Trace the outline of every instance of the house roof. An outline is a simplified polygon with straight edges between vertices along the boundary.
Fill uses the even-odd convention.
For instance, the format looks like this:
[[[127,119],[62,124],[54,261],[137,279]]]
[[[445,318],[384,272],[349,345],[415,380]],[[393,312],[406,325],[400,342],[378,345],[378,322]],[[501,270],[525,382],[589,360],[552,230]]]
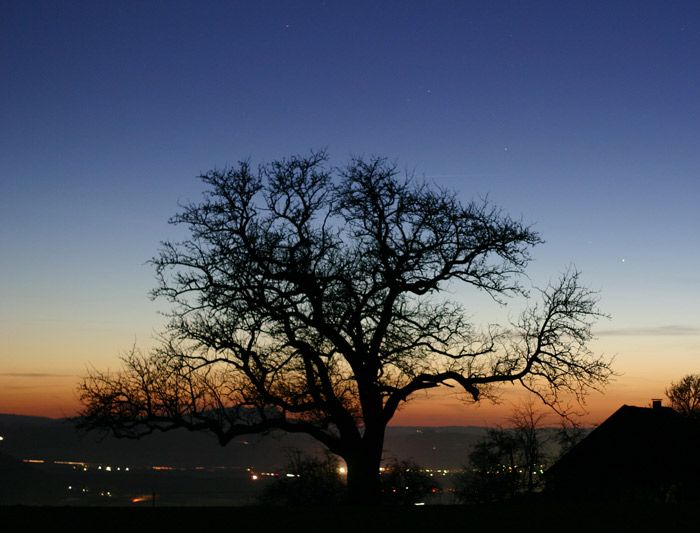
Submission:
[[[585,473],[600,472],[602,476],[617,473],[630,480],[637,479],[641,476],[647,478],[687,477],[691,472],[700,473],[700,425],[680,415],[671,408],[658,406],[647,408],[624,405],[612,415],[551,467],[546,474],[549,479]]]

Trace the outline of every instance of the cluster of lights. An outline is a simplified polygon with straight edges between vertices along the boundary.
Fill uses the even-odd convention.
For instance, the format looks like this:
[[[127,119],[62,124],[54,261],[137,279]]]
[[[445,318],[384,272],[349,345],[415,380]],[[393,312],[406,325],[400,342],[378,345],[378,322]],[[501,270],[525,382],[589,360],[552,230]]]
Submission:
[[[72,466],[74,470],[81,469],[86,472],[90,468],[89,464],[81,461],[53,461],[53,465],[63,465]],[[98,465],[97,469],[109,472],[116,471],[122,471],[128,472],[130,467],[117,467]],[[42,459],[23,459],[23,462],[35,464],[46,464],[46,461]],[[154,467],[154,469],[169,469],[169,467]]]
[[[432,478],[435,474],[444,476],[447,475],[451,472],[449,469],[439,469],[435,470],[431,469],[418,469],[417,471],[421,473],[428,473]],[[382,467],[379,468],[380,473],[386,472],[393,469]],[[406,472],[410,472],[412,469],[406,469]]]
[[[255,481],[263,477],[278,477],[281,475],[278,473],[266,472],[262,472],[256,473],[250,469],[246,469],[251,475],[251,480]],[[297,478],[301,477],[301,474],[287,473],[286,472],[285,477],[290,478]],[[339,467],[338,472],[342,475],[347,474],[347,469],[344,467]],[[380,472],[386,469],[380,468]]]
[[[507,472],[510,473],[516,472],[521,474],[526,472],[526,469],[517,465],[513,466],[509,466],[504,464],[500,466],[500,470],[486,470],[486,474],[498,474]],[[536,467],[532,471],[532,475],[544,474],[544,465],[540,464],[538,470],[537,465],[532,465]],[[478,472],[479,470],[475,468],[474,472]]]
[[[112,497],[112,495],[110,491],[101,491],[98,496],[107,497]],[[89,488],[88,487],[84,487],[79,491],[83,493],[87,493],[91,492]],[[73,486],[68,486],[68,490],[74,490]]]
[[[99,467],[98,465],[98,470],[103,470],[109,472],[113,471],[114,470],[113,467],[109,466],[105,466],[104,469],[102,465],[100,465]],[[116,471],[120,471],[122,470],[121,467],[117,467],[116,469]],[[129,471],[129,469],[127,466],[125,469],[124,467],[124,471]],[[83,469],[86,470],[87,470],[87,468]]]
[[[440,475],[445,476],[449,474],[451,470],[445,469],[439,469],[435,470],[429,469],[423,469],[418,471],[421,471],[419,472],[427,473],[432,477],[434,477],[434,475]]]
[[[258,480],[261,476],[270,477],[279,477],[279,473],[264,472],[256,473],[249,468],[245,470],[247,470],[251,475],[251,479],[254,481]],[[287,477],[298,477],[297,475],[293,474],[287,474]]]

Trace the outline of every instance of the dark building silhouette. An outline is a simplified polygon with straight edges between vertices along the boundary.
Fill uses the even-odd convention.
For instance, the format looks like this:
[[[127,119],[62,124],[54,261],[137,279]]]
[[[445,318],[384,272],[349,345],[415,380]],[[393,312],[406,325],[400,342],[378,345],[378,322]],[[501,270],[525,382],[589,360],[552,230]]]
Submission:
[[[700,495],[700,425],[682,416],[670,408],[661,406],[661,400],[655,400],[651,409],[624,405],[551,467],[546,474],[546,493],[557,499],[600,501],[645,501],[665,502],[698,500]]]

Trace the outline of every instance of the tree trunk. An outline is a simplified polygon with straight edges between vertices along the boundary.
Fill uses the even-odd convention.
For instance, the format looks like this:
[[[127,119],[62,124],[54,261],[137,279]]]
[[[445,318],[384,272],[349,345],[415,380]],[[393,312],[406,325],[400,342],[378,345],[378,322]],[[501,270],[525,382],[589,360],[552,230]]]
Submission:
[[[347,465],[347,485],[348,503],[352,505],[379,505],[381,501],[380,472],[379,470],[382,458],[385,428],[382,424],[375,428],[365,427],[364,436],[349,447],[343,455]]]
[[[361,447],[356,453],[352,453],[345,458],[348,470],[347,475],[347,480],[348,502],[352,505],[377,505],[381,502],[380,475],[381,449],[377,452],[368,450]]]

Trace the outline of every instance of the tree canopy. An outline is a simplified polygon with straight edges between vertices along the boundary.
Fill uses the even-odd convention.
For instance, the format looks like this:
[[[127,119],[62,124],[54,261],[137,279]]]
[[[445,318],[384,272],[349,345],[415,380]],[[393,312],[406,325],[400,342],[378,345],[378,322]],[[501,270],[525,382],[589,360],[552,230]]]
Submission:
[[[274,430],[308,433],[348,463],[348,491],[354,500],[371,499],[379,492],[378,470],[386,426],[398,409],[417,392],[447,386],[460,388],[472,402],[491,395],[498,384],[518,382],[555,407],[562,391],[581,397],[587,389],[603,387],[611,376],[610,362],[587,349],[592,324],[599,316],[596,294],[580,284],[580,274],[572,268],[539,294],[538,300],[509,325],[479,328],[460,303],[446,299],[447,290],[461,284],[486,293],[505,305],[508,295],[526,294],[521,284],[531,248],[542,241],[534,230],[483,200],[462,204],[455,193],[399,173],[395,164],[379,157],[351,159],[344,167],[332,167],[324,151],[254,167],[247,161],[200,176],[207,189],[199,203],[187,203],[170,222],[187,227],[188,237],[181,242],[165,242],[154,260],[158,283],[152,294],[171,302],[170,322],[158,348],[145,355],[133,349],[120,372],[92,371],[81,384],[81,428],[108,428],[120,436],[134,437],[181,427],[212,432],[223,445],[237,436]]]
[[[535,409],[533,403],[530,401],[513,408],[512,414],[508,421],[512,427],[504,428],[499,426],[488,429],[486,434],[475,446],[469,455],[469,463],[458,477],[456,491],[459,498],[466,503],[490,503],[514,499],[520,496],[532,494],[542,489],[544,480],[542,475],[550,459],[550,443],[552,435],[545,431],[545,415]]]
[[[671,383],[671,385],[665,392],[671,403],[671,407],[682,415],[699,420],[700,420],[700,374],[689,374],[680,379],[677,383]]]

